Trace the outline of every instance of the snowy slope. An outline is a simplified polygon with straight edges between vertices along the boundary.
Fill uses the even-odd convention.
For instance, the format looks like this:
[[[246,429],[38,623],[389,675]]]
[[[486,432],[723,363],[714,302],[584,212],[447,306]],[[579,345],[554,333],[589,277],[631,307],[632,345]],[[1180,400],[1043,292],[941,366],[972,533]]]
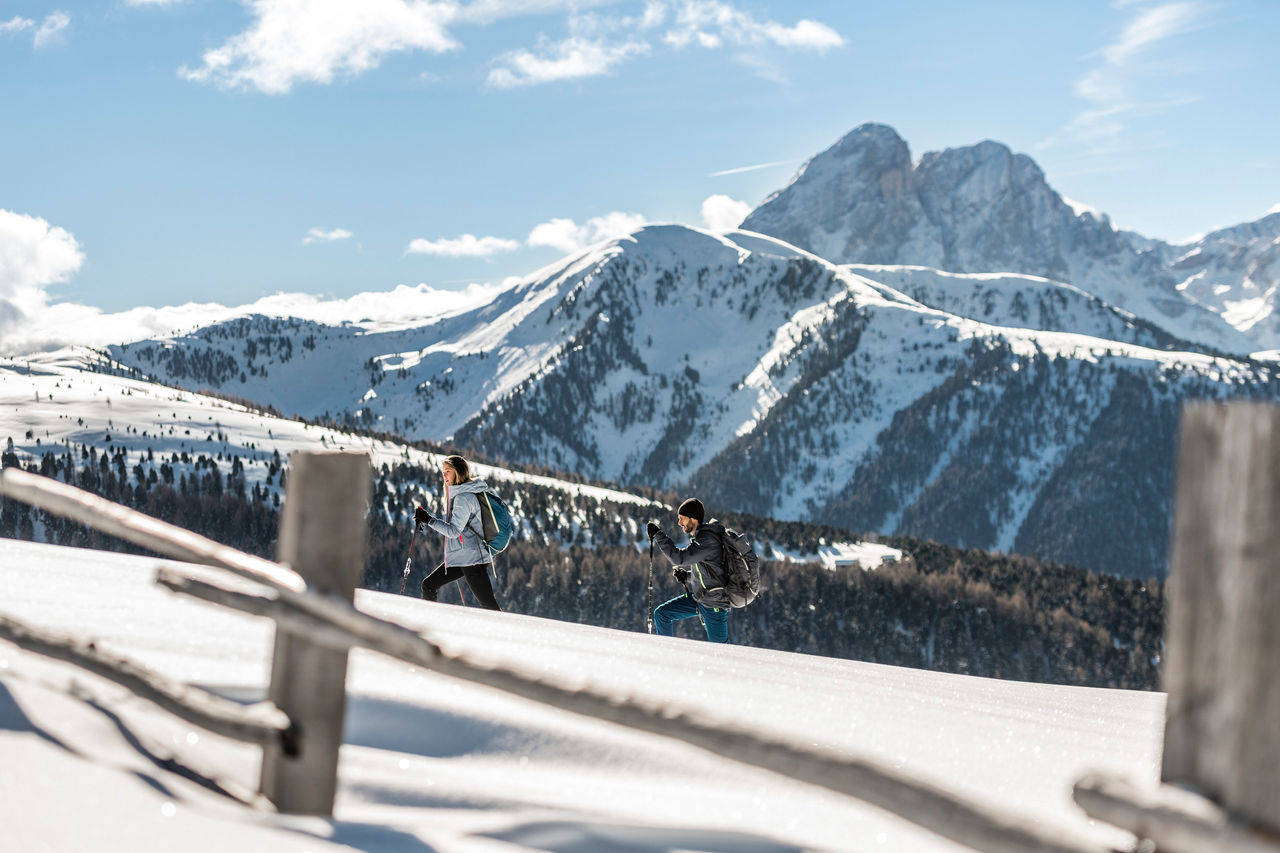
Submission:
[[[1280,236],[1280,212],[1253,222],[1215,231],[1187,244],[1175,246],[1160,245],[1160,249],[1168,267],[1178,279],[1177,289],[1184,293],[1257,341],[1260,347],[1270,349],[1280,347]]]
[[[246,489],[260,488],[269,496],[284,497],[280,472],[288,467],[288,456],[295,451],[346,450],[366,453],[375,469],[402,463],[438,469],[441,455],[398,443],[268,415],[228,400],[92,370],[114,369],[111,362],[92,350],[76,348],[16,360],[0,358],[0,450],[12,452],[21,463],[38,462],[43,454],[90,446],[105,453],[124,451],[124,470],[149,476],[162,465],[191,477],[199,457],[216,458],[223,469],[241,465]],[[541,529],[540,534],[570,536],[578,525],[576,502],[622,504],[646,508],[655,517],[668,517],[674,509],[630,492],[475,463],[473,470],[509,502],[524,536],[531,521],[520,513],[527,485],[541,487],[563,496],[554,520],[565,529]],[[830,545],[863,555],[857,562],[867,568],[879,566],[884,556],[901,557],[899,550],[844,541]],[[825,560],[821,553],[787,553],[796,562]],[[784,551],[760,540],[758,549],[772,547],[779,555]],[[436,498],[428,494],[424,501],[431,506]],[[638,539],[638,528],[629,532]]]
[[[245,808],[148,761],[143,751],[175,760],[237,792],[256,788],[256,751],[192,729],[111,685],[0,642],[0,811],[6,850],[283,853],[307,851],[586,851],[768,853],[791,851],[955,851],[962,849],[855,801],[725,760],[676,742],[573,716],[361,652],[353,653],[335,819],[291,818]],[[413,627],[459,650],[676,704],[837,751],[866,756],[979,801],[1035,818],[1043,827],[1119,846],[1133,841],[1122,832],[1089,822],[1070,802],[1070,786],[1085,771],[1103,768],[1148,784],[1158,777],[1164,695],[995,681],[606,630],[359,591],[359,608]],[[156,560],[0,540],[0,613],[86,638],[170,675],[246,701],[263,696],[269,662],[270,628],[259,620],[169,595],[151,584]]]
[[[928,267],[851,264],[841,267],[849,272],[888,286],[927,306],[992,325],[1035,330],[1073,333],[1160,349],[1187,350],[1196,348],[1189,342],[1178,339],[1156,326],[1097,298],[1072,285],[1036,276],[1008,273],[953,273]]]
[[[140,464],[149,451],[155,454],[221,455],[239,457],[244,465],[246,485],[257,484],[284,497],[278,480],[270,481],[268,472],[275,456],[287,463],[288,454],[302,450],[343,450],[367,453],[374,467],[402,462],[438,468],[442,454],[421,451],[403,444],[265,414],[228,400],[93,370],[114,368],[110,360],[89,349],[75,348],[18,359],[0,358],[0,445],[9,442],[21,459],[38,459],[43,452],[78,445],[124,450]],[[564,481],[477,463],[476,475],[491,480],[499,490],[505,484],[534,483],[595,500],[649,505],[650,501],[627,492]]]

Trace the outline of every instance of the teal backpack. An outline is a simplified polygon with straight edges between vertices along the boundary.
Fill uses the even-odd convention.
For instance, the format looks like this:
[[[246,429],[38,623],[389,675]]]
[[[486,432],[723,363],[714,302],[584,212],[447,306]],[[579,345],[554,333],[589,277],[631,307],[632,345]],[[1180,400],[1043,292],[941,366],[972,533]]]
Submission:
[[[482,531],[481,537],[491,554],[499,553],[507,547],[513,535],[513,524],[509,508],[495,493],[487,490],[476,494],[479,502]]]

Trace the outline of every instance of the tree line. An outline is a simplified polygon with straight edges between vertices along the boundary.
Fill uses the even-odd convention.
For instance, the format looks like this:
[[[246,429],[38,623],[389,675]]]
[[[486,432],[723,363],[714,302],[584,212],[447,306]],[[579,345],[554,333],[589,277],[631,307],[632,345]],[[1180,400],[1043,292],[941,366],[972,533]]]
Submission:
[[[956,548],[908,536],[882,540],[905,553],[904,559],[870,570],[783,559],[780,552],[816,554],[819,544],[856,539],[853,533],[831,527],[727,513],[721,519],[759,542],[765,591],[753,605],[730,616],[730,641],[743,645],[998,678],[1089,686],[1152,689],[1158,686],[1163,634],[1163,588],[1159,582],[1125,579],[1026,557]],[[651,573],[643,522],[655,517],[666,530],[674,529],[671,511],[651,504],[600,501],[558,489],[526,483],[496,483],[517,516],[518,538],[496,559],[496,587],[505,610],[623,630],[644,631]],[[0,456],[0,463],[55,478],[253,554],[274,559],[281,491],[288,471],[277,455],[248,469],[236,456],[142,453],[77,446],[23,462],[10,450]],[[436,468],[404,464],[377,469],[370,503],[367,560],[362,587],[397,593],[410,545],[413,507],[443,490]],[[141,549],[15,501],[0,499],[0,536],[107,550],[147,553]],[[440,537],[419,536],[405,593],[417,596],[421,579],[440,561]],[[652,573],[655,604],[682,592],[658,554]],[[441,593],[441,601],[461,603],[453,587]],[[697,624],[679,626],[686,636],[696,636]]]

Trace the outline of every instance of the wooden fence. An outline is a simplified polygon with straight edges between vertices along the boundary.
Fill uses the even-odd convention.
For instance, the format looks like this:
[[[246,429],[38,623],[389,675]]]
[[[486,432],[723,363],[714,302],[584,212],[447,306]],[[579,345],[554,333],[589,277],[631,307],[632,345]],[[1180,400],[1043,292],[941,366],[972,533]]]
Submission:
[[[677,739],[725,757],[833,790],[879,807],[946,838],[990,853],[1105,853],[1099,844],[1043,830],[1037,824],[861,758],[831,755],[809,745],[768,736],[662,701],[561,683],[537,673],[473,660],[464,654],[449,653],[411,630],[357,611],[352,602],[365,539],[363,512],[369,481],[368,459],[355,453],[299,454],[293,456],[280,538],[283,564],[256,558],[65,485],[14,469],[0,471],[0,493],[79,521],[148,548],[182,560],[219,567],[268,588],[264,595],[235,591],[165,568],[156,581],[173,591],[273,619],[278,626],[267,702],[244,708],[193,688],[142,676],[131,663],[86,658],[74,642],[50,638],[10,620],[0,621],[0,636],[31,650],[64,658],[127,685],[189,721],[263,746],[261,793],[282,812],[331,815],[345,702],[346,657],[351,647],[362,647],[451,676],[657,735]],[[1168,817],[1167,792],[1136,792],[1121,781],[1090,778],[1076,786],[1076,799],[1087,812],[1166,845],[1169,825],[1186,823]],[[1195,839],[1244,840],[1256,846],[1161,846],[1171,851],[1216,850],[1280,853],[1261,824],[1279,812],[1238,811],[1229,801],[1207,825],[1197,824]],[[1280,456],[1272,456],[1271,512],[1280,509]],[[1260,779],[1274,790],[1278,776],[1275,763],[1262,762]],[[1171,636],[1170,658],[1185,654]],[[1185,486],[1179,493],[1179,532],[1183,510]],[[1181,737],[1202,738],[1206,732],[1198,729]],[[1157,805],[1142,799],[1147,795],[1162,797]],[[1243,630],[1241,643],[1256,636]]]
[[[1154,841],[1166,853],[1280,853],[1280,406],[1254,403],[1189,405],[1182,419],[1162,686],[1168,695],[1161,787],[1148,791],[1122,779],[1093,776],[1076,785],[1075,800],[1090,814]]]

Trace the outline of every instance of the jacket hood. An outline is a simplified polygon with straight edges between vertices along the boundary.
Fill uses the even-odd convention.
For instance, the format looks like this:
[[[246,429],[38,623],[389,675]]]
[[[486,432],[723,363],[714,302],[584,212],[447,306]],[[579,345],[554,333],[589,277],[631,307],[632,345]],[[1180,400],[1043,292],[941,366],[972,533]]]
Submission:
[[[701,524],[695,534],[700,533],[705,529],[717,535],[723,535],[726,529],[724,525],[718,519],[712,519]]]
[[[450,494],[454,495],[466,493],[479,493],[488,490],[487,482],[482,479],[474,479],[470,481],[450,487]]]

